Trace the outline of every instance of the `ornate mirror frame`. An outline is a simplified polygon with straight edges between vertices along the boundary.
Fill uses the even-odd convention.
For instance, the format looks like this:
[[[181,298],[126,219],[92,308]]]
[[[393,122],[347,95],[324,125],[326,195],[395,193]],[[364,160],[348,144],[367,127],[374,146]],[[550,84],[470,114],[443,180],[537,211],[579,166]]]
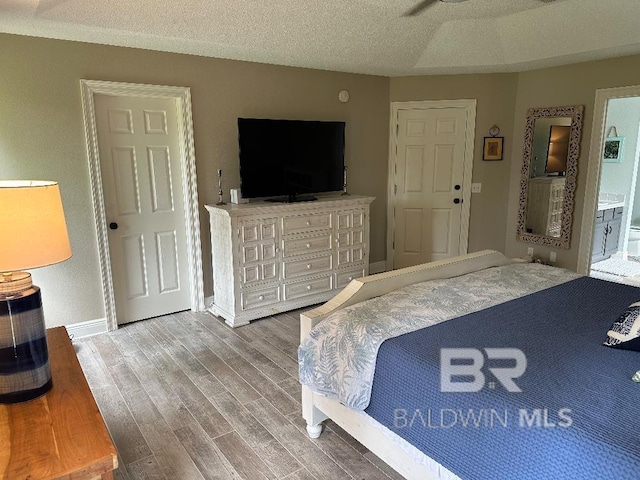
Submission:
[[[573,106],[538,108],[528,109],[525,131],[522,168],[521,173],[519,207],[516,237],[519,241],[568,249],[570,248],[572,218],[577,175],[577,163],[580,151],[580,146],[584,106]],[[558,237],[529,233],[525,229],[525,223],[534,135],[535,120],[539,118],[550,118],[553,117],[571,117],[571,125],[567,160],[566,175],[560,236]]]

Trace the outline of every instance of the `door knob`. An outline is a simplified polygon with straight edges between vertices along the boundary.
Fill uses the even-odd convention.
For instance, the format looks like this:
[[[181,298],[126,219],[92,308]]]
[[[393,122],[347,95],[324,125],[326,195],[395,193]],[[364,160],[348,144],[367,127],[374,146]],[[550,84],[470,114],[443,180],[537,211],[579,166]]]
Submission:
[[[461,188],[461,186],[459,185],[455,185],[454,188],[456,190],[460,190]]]
[[[458,204],[462,202],[463,201],[459,198],[454,198],[453,202],[456,204]]]
[[[114,230],[118,229],[118,224],[116,222],[112,222],[109,224],[109,228],[112,230]]]

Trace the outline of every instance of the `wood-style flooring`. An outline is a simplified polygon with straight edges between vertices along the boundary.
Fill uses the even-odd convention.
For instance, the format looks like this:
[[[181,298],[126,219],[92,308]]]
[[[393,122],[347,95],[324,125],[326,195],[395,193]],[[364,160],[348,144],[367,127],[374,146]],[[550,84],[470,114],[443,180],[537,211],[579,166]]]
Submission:
[[[119,468],[114,472],[115,480],[159,479],[176,480],[224,479],[285,479],[289,480],[332,479],[398,479],[402,478],[336,425],[329,421],[319,439],[311,440],[306,433],[300,405],[300,386],[297,380],[297,348],[299,341],[299,310],[260,320],[232,330],[215,317],[208,314],[184,312],[125,325],[116,331],[74,341],[79,360],[119,453]]]

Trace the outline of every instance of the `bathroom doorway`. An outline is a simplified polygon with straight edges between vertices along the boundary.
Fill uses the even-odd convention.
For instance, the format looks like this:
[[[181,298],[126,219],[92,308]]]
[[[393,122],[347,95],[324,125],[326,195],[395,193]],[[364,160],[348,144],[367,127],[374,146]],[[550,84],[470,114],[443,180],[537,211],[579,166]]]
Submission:
[[[607,102],[604,129],[604,135],[597,203],[597,209],[594,222],[590,276],[616,282],[640,285],[640,182],[638,178],[640,146],[640,96],[636,97],[612,98]]]

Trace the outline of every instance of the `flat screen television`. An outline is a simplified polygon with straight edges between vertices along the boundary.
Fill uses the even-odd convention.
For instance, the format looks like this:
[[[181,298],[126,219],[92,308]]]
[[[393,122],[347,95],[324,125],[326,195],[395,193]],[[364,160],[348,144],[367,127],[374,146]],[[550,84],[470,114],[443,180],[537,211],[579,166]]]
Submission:
[[[238,118],[239,151],[240,165],[241,193],[243,198],[264,198],[280,201],[297,201],[314,200],[313,194],[338,191],[343,187],[345,136],[345,122],[328,121],[277,120],[273,119]]]

